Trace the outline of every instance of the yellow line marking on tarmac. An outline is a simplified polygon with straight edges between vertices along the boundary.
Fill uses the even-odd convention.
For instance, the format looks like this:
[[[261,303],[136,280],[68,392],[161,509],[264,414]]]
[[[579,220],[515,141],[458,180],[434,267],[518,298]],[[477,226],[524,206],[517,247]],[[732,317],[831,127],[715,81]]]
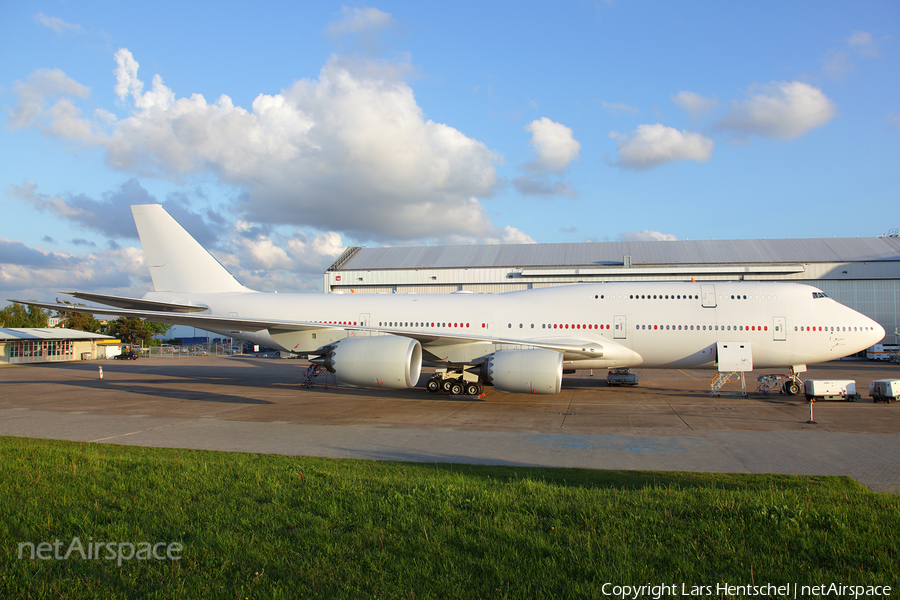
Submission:
[[[697,381],[703,381],[691,375],[680,369],[678,369],[678,371],[687,376]]]

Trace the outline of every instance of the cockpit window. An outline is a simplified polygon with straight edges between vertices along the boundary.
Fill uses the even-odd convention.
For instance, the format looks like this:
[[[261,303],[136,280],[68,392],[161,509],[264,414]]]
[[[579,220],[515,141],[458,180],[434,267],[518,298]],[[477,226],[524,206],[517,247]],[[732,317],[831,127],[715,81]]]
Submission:
[[[814,299],[819,298],[827,298],[827,296],[825,293],[821,292],[813,292],[812,294]]]

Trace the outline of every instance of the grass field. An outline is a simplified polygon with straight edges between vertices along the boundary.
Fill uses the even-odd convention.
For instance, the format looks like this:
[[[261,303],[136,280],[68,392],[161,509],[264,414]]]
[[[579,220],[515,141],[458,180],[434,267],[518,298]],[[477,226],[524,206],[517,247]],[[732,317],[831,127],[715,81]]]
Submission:
[[[900,586],[900,496],[868,491],[849,478],[630,472],[381,462],[130,447],[0,437],[0,597],[13,598],[601,598],[604,583],[635,586],[664,583],[691,586],[729,584],[851,584]],[[30,547],[57,542],[47,561],[30,557]],[[179,560],[153,558],[149,544],[162,557],[169,544],[180,544]],[[88,554],[83,558],[76,547],[67,559],[55,559],[52,553],[64,554],[76,537]],[[107,559],[107,545],[92,558],[88,547],[112,542],[116,558]],[[118,558],[144,542],[144,560]]]

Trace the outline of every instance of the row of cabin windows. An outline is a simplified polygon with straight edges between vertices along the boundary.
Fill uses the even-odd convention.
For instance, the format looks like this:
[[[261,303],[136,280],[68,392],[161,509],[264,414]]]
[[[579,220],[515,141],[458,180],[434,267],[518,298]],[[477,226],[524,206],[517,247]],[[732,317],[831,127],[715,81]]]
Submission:
[[[636,325],[635,330],[669,330],[738,331],[768,331],[768,326],[747,326],[717,325],[695,325],[677,325]],[[810,327],[795,326],[793,330],[798,331],[839,332],[858,332],[875,330],[871,327],[828,326]]]
[[[720,331],[768,331],[768,326],[756,326],[706,325],[670,325],[635,325],[636,330],[686,330]]]
[[[632,294],[627,296],[628,299],[637,300],[649,299],[684,300],[699,300],[701,296],[692,294],[685,295],[667,294]],[[729,299],[736,300],[776,300],[777,296],[768,296],[731,294]],[[626,295],[611,295],[610,299],[625,299]],[[814,298],[823,297],[827,297],[823,293],[814,293]],[[605,299],[606,295],[595,295],[595,299]],[[721,300],[727,299],[722,294],[717,297]]]
[[[695,300],[699,299],[699,295],[689,295],[647,294],[639,295],[633,294],[628,296],[629,299],[662,299]],[[625,295],[613,295],[609,297],[615,299],[624,299]],[[606,299],[606,295],[595,295],[595,299]]]
[[[435,328],[439,327],[448,328],[470,328],[470,323],[454,322],[450,323],[432,322],[379,322],[378,327],[409,327],[422,328],[420,327]],[[486,323],[482,323],[480,328],[489,328]]]
[[[794,331],[819,332],[839,332],[872,331],[875,329],[871,327],[864,327],[824,326],[801,326],[799,327],[795,326]]]
[[[541,329],[611,329],[609,324],[604,325],[592,324],[541,324]],[[523,323],[519,323],[517,327],[521,329],[525,327]],[[514,324],[508,322],[508,328],[513,328]],[[531,330],[535,328],[535,324],[531,323],[530,326]]]

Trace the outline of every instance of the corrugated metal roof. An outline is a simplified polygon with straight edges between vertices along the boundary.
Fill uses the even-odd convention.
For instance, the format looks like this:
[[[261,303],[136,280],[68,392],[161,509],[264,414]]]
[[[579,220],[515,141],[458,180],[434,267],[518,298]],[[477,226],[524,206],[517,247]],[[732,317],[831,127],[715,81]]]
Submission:
[[[340,270],[443,268],[467,268],[612,265],[622,265],[625,254],[631,256],[633,265],[718,264],[729,263],[799,263],[900,261],[900,239],[891,237],[873,238],[835,238],[813,239],[597,242],[549,244],[531,244],[373,248],[362,248],[341,266]]]
[[[109,336],[100,334],[61,328],[0,328],[0,341],[21,340],[109,340],[116,338]]]

